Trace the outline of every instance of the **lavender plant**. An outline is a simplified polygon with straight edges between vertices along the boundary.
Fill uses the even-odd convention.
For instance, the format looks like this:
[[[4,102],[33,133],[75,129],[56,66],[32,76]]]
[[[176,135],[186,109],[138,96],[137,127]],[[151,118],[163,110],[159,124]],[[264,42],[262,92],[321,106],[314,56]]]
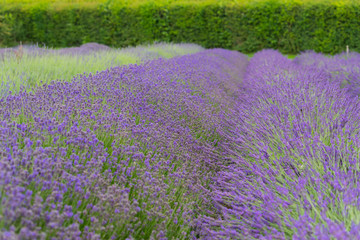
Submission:
[[[285,58],[279,52],[267,50],[258,53],[250,60],[244,80],[244,98],[236,111],[232,112],[228,119],[232,119],[233,128],[228,130],[228,137],[233,139],[233,143],[230,147],[232,154],[228,156],[232,163],[223,164],[211,187],[212,193],[213,210],[199,218],[198,223],[203,239],[359,239],[360,218],[359,185],[359,120],[360,107],[358,99],[350,97],[346,89],[341,89],[337,82],[331,80],[332,74],[321,68],[302,66]]]
[[[338,54],[334,56],[325,56],[322,54],[316,53],[312,51],[307,51],[296,57],[294,61],[298,64],[308,66],[312,66],[325,71],[331,74],[331,78],[329,80],[338,82],[341,87],[346,87],[349,93],[353,96],[358,96],[360,93],[360,54],[355,52],[351,52],[348,54],[344,53]]]
[[[217,49],[165,60],[160,59],[140,64],[113,68],[94,74],[79,75],[70,82],[53,81],[35,88],[31,93],[22,88],[18,93],[0,98],[0,238],[7,239],[188,239],[197,235],[195,220],[206,204],[207,188],[214,173],[219,170],[219,162],[226,151],[223,146],[227,139],[223,134],[231,127],[224,116],[236,108],[239,95],[240,80],[247,63],[247,57],[237,52]]]

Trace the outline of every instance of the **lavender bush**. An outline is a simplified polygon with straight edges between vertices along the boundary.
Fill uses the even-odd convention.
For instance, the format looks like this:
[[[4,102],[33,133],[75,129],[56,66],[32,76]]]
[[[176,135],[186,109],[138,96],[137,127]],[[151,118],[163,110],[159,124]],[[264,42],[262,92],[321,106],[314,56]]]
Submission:
[[[346,87],[351,95],[356,96],[360,95],[360,54],[355,52],[351,52],[348,54],[344,53],[338,54],[334,56],[325,56],[322,54],[311,51],[307,51],[296,57],[295,62],[301,65],[308,66],[312,66],[325,71],[331,74],[331,80],[339,83],[341,87]]]
[[[211,178],[219,168],[218,163],[227,152],[223,146],[227,139],[224,135],[231,127],[224,116],[236,108],[241,78],[247,63],[247,57],[237,52],[216,49],[166,60],[161,59],[148,62],[142,65],[132,65],[113,68],[94,74],[78,76],[70,82],[52,82],[36,88],[31,93],[22,88],[19,93],[0,98],[0,238],[5,239],[187,239],[197,236],[196,218],[209,203],[205,202]]]
[[[198,223],[201,227],[201,236],[206,239],[360,239],[360,193],[358,184],[360,144],[359,140],[360,106],[358,99],[350,96],[346,89],[341,89],[338,82],[331,81],[333,76],[326,69],[304,66],[285,58],[278,51],[266,50],[258,53],[250,60],[244,80],[244,98],[237,108],[228,119],[232,119],[233,128],[228,130],[228,137],[233,139],[232,154],[228,156],[232,163],[224,164],[211,185],[213,209],[199,219]]]

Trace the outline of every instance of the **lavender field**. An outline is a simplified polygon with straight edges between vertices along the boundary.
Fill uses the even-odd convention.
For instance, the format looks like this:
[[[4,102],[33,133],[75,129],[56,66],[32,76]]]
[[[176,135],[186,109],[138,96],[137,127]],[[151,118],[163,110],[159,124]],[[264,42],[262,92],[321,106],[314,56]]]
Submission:
[[[105,70],[80,72],[71,79],[56,78],[37,81],[30,87],[17,80],[18,87],[11,91],[8,87],[10,82],[3,82],[4,95],[0,99],[0,239],[224,239],[360,239],[360,189],[358,183],[360,144],[360,104],[358,99],[360,78],[360,53],[341,54],[331,57],[308,51],[291,60],[274,50],[264,50],[255,54],[251,59],[239,52],[220,49],[204,49],[194,46],[183,45],[180,52],[174,53],[164,47],[160,55],[172,58],[145,57],[137,64],[110,66]],[[78,57],[88,54],[72,51]],[[66,72],[66,65],[60,67]]]
[[[106,70],[106,69],[120,65],[135,64],[140,64],[153,59],[162,58],[167,58],[199,52],[205,50],[201,46],[194,44],[169,44],[163,43],[118,49],[114,49],[104,45],[95,43],[88,43],[80,46],[60,49],[53,49],[36,45],[20,45],[17,47],[0,49],[0,97],[6,96],[9,91],[18,92],[22,87],[28,90],[42,83],[49,83],[53,80],[71,81],[75,75]]]

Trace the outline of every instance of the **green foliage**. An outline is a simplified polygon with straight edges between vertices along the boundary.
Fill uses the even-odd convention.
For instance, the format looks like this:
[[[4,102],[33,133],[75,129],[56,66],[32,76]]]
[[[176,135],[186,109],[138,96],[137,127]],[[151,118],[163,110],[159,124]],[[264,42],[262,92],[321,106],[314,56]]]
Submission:
[[[13,21],[13,18],[11,14],[7,14],[3,15],[0,15],[0,45],[1,47],[4,43],[5,42],[10,40],[11,34],[11,25]]]
[[[235,6],[228,8],[227,15],[227,26],[231,29],[233,37],[232,47],[243,52],[253,52],[265,48],[269,48],[278,49],[284,53],[297,53],[311,49],[321,52],[334,54],[345,50],[347,44],[352,50],[359,51],[360,47],[356,39],[359,34],[359,29],[360,19],[357,17],[360,13],[360,3],[339,4],[322,2],[317,2],[312,4],[308,3],[273,1],[270,0],[243,6]]]
[[[178,1],[145,1],[105,0],[96,2],[92,1],[54,2],[43,0],[33,4],[18,0],[12,0],[5,6],[0,5],[0,43],[11,46],[20,41],[45,44],[51,47],[61,47],[77,45],[88,42],[97,42],[116,47],[131,46],[159,41],[168,42],[187,42],[196,43],[208,48],[218,47],[239,50],[246,53],[254,52],[264,48],[278,49],[284,53],[297,53],[310,49],[321,52],[334,54],[345,50],[346,44],[354,51],[359,51],[360,47],[357,40],[360,33],[359,25],[360,3],[352,0],[316,0],[312,1],[302,0],[283,0],[233,1],[218,1],[210,0],[188,1],[184,0]]]

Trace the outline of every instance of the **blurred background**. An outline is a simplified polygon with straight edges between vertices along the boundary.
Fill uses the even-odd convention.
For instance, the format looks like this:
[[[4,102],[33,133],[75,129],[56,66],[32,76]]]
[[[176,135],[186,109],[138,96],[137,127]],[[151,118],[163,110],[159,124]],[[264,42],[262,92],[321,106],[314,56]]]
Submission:
[[[55,48],[75,46],[79,46],[85,43],[94,42],[117,48],[157,42],[185,43],[194,43],[206,48],[221,48],[237,50],[246,53],[253,53],[266,48],[276,49],[285,54],[295,54],[307,50],[331,54],[339,53],[345,50],[347,45],[353,51],[359,51],[360,19],[360,2],[356,0],[223,0],[156,0],[137,0],[133,1],[123,0],[41,0],[37,1],[25,0],[1,0],[0,5],[0,46],[5,47],[17,46],[21,40],[23,44],[37,44]]]

